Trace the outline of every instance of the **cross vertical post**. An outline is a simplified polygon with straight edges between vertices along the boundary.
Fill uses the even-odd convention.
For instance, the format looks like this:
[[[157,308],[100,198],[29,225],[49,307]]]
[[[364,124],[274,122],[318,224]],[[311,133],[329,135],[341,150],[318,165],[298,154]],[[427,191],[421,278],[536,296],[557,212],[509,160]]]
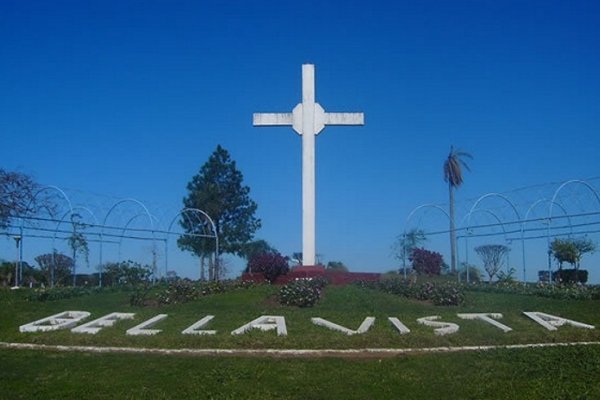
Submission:
[[[315,184],[315,138],[326,125],[364,125],[364,113],[326,113],[322,107],[315,100],[315,80],[314,65],[305,63],[302,67],[302,102],[295,106],[291,113],[254,113],[253,118],[253,126],[292,126],[295,131],[302,136],[302,222],[303,226],[302,265],[307,266],[315,265],[316,259],[316,212],[315,199],[316,195]]]
[[[303,265],[315,265],[316,251],[316,198],[315,153],[315,96],[314,65],[302,65],[302,157],[303,167],[302,180],[303,238]]]

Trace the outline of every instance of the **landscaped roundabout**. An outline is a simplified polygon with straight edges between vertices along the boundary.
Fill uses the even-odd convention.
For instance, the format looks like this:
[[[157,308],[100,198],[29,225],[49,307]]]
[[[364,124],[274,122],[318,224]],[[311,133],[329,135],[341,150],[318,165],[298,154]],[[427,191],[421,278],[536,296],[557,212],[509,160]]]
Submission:
[[[316,287],[317,299],[312,307],[293,307],[294,295],[275,285],[250,285],[237,282],[202,284],[180,281],[167,286],[142,289],[85,290],[44,293],[25,290],[0,290],[0,377],[2,398],[270,398],[430,398],[443,393],[449,398],[600,398],[600,351],[600,292],[597,287],[560,289],[515,284],[502,287],[485,285],[466,287],[434,283],[407,288],[391,283]],[[438,305],[433,292],[455,297],[456,305]],[[301,306],[308,293],[296,288]]]

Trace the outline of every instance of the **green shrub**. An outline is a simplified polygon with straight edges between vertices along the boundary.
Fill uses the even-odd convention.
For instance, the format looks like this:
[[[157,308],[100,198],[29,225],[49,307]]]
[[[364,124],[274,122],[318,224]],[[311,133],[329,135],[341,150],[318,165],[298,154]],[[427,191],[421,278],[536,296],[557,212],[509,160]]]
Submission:
[[[482,281],[481,270],[475,266],[470,264],[462,263],[460,273],[459,271],[460,277],[460,282],[467,282],[467,269],[468,267],[469,279],[469,283],[478,283]]]
[[[588,270],[564,269],[560,269],[552,273],[552,278],[554,282],[565,283],[581,283],[585,284],[588,280]]]
[[[53,288],[41,288],[30,290],[25,297],[28,301],[50,301],[82,296],[98,292],[103,289],[96,287],[92,288],[86,287],[55,287]]]
[[[465,298],[463,289],[459,286],[455,284],[446,283],[441,285],[436,286],[434,290],[432,290],[430,298],[434,305],[443,306],[460,305],[464,303]]]
[[[144,306],[148,304],[149,297],[150,291],[150,286],[146,284],[143,284],[136,286],[132,293],[130,297],[130,305],[135,306]]]
[[[477,284],[465,286],[467,290],[483,292],[498,293],[505,293],[535,296],[558,299],[583,300],[596,299],[600,299],[600,286],[596,285],[564,284],[551,284],[540,282],[535,284],[519,282],[508,282],[493,284]]]
[[[417,284],[409,280],[398,278],[396,279],[388,279],[377,282],[357,282],[359,286],[378,290],[407,298],[425,301],[430,301],[435,305],[460,305],[464,303],[464,291],[461,285],[451,282],[440,283],[428,282]]]
[[[322,290],[326,283],[325,280],[317,278],[299,278],[282,287],[279,292],[279,300],[280,304],[284,305],[302,307],[311,307],[317,303],[321,298]]]
[[[169,283],[167,287],[156,294],[156,299],[159,304],[172,304],[183,303],[196,300],[203,296],[231,291],[235,289],[252,287],[255,284],[251,282],[244,282],[240,280],[214,281],[194,281],[187,279],[178,279]]]

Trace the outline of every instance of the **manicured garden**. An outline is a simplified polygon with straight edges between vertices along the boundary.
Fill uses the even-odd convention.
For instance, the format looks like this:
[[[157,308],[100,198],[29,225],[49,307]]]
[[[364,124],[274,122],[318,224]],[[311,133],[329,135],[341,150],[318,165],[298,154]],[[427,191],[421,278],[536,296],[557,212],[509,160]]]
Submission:
[[[543,297],[526,290],[520,295],[517,288],[500,293],[498,288],[459,289],[464,297],[459,305],[448,306],[434,305],[433,299],[422,299],[392,290],[389,281],[384,288],[359,285],[319,287],[320,295],[312,307],[282,304],[282,288],[274,285],[249,285],[234,282],[207,286],[179,282],[180,287],[166,286],[142,292],[134,289],[94,290],[60,299],[40,298],[27,290],[0,290],[0,342],[64,345],[207,349],[327,349],[414,348],[576,342],[600,342],[600,315],[597,311],[599,301],[591,296],[574,299]],[[443,393],[452,398],[599,398],[600,344],[571,347],[524,349],[499,349],[484,351],[380,357],[361,353],[350,357],[301,358],[179,355],[62,353],[56,351],[0,349],[0,398],[190,398],[383,398],[402,397],[414,399],[429,398]],[[93,335],[72,333],[68,330],[42,333],[19,333],[19,326],[65,310],[78,310],[91,312],[90,320],[116,311],[136,314],[134,319],[122,321]],[[288,336],[278,336],[274,331],[262,332],[256,329],[242,335],[230,335],[232,331],[261,315],[279,315],[285,318]],[[523,315],[522,311],[538,311],[597,326],[594,330],[565,326],[551,332]],[[319,317],[355,330],[367,316],[375,317],[375,324],[364,334],[347,335],[313,324],[310,318]],[[460,326],[458,333],[442,336],[435,335],[432,328],[416,323],[418,318],[434,315]],[[167,318],[154,327],[162,331],[155,336],[127,336],[124,331],[158,314],[168,314]],[[514,330],[506,333],[484,322],[459,319],[456,313],[503,313],[501,322]],[[215,335],[184,335],[180,332],[206,315],[216,316],[205,329],[217,330]],[[412,331],[402,336],[388,321],[387,317],[396,317]],[[164,301],[167,292],[172,301]]]

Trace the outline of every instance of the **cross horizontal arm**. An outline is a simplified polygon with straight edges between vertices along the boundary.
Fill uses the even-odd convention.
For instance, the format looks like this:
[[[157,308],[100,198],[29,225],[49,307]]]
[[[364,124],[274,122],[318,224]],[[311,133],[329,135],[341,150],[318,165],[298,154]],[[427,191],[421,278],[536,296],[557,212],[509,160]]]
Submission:
[[[293,124],[293,113],[253,113],[253,126],[283,126],[288,125],[288,126]]]
[[[364,113],[325,113],[325,125],[364,125]]]

